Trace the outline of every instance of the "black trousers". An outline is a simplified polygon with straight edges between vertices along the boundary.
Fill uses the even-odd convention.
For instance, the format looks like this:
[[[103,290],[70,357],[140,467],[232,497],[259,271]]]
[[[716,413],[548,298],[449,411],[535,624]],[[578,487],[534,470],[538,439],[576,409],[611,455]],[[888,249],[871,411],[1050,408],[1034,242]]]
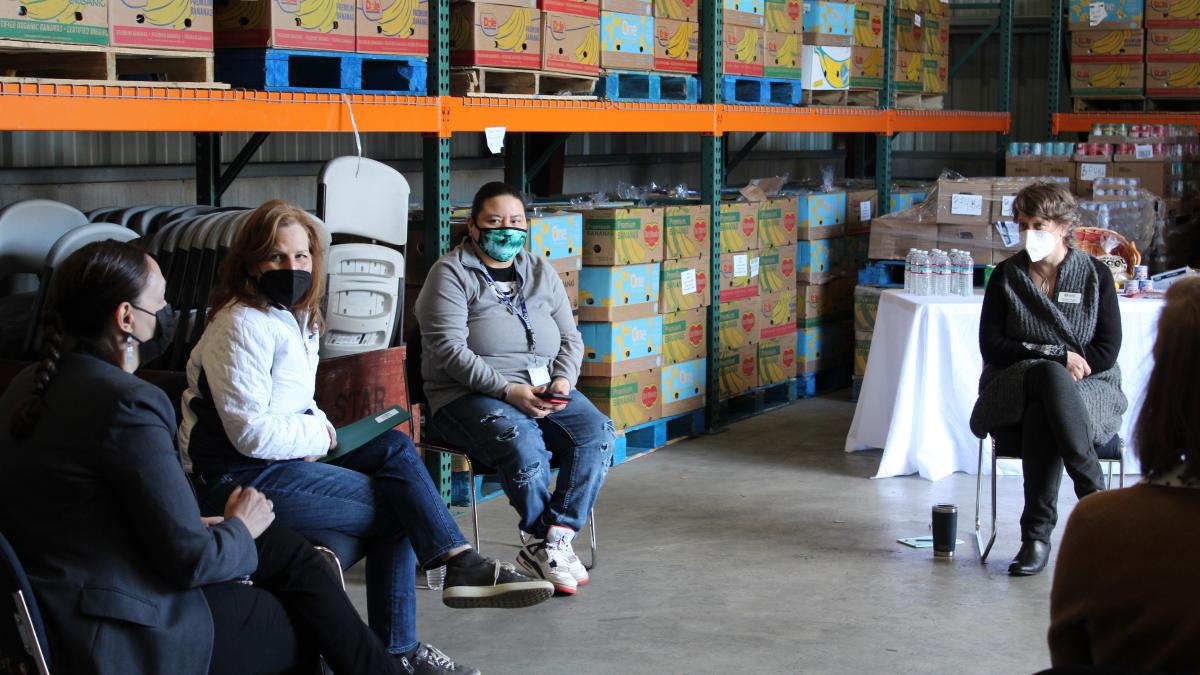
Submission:
[[[317,655],[321,654],[335,673],[355,674],[359,673],[386,674],[396,673],[396,666],[377,637],[363,622],[328,565],[304,538],[286,528],[271,526],[255,541],[260,563],[251,578],[253,586],[232,581],[203,588],[213,618],[214,640],[209,672],[214,675],[312,674],[316,672]]]
[[[1021,518],[1022,540],[1048,542],[1057,521],[1057,500],[1064,465],[1073,482],[1076,495],[1081,498],[1104,488],[1103,474],[1087,429],[1088,414],[1073,378],[1063,365],[1051,361],[1044,361],[1031,368],[1026,375],[1026,405],[1021,427],[1021,450],[1025,504]]]

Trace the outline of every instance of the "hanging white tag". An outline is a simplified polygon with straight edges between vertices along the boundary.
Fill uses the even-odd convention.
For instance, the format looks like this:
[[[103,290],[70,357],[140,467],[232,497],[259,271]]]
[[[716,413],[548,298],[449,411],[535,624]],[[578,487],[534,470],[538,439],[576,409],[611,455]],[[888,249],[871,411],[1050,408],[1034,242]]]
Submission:
[[[1099,178],[1103,178],[1107,176],[1107,164],[1096,164],[1086,163],[1080,165],[1080,180],[1089,181],[1093,181]]]
[[[543,366],[528,369],[528,373],[531,381],[531,385],[536,387],[548,384],[552,381],[551,380],[547,367]]]
[[[748,276],[748,256],[744,254],[734,255],[734,277],[741,277]]]
[[[760,267],[760,258],[756,256],[750,260],[750,276],[753,277],[758,276]]]
[[[489,127],[484,130],[487,146],[492,154],[498,154],[503,150],[506,127]]]
[[[1060,292],[1058,295],[1058,302],[1061,304],[1080,304],[1082,295],[1080,293]]]
[[[869,201],[860,202],[860,220],[864,222],[872,220],[872,203]]]
[[[1017,245],[1020,240],[1018,223],[1010,221],[1000,221],[995,224],[996,229],[1000,236],[1003,244],[1006,248],[1011,248]]]
[[[1001,213],[1002,217],[1011,218],[1013,217],[1013,204],[1015,201],[1015,196],[1010,195],[1002,197],[1002,209]]]
[[[1154,149],[1152,145],[1146,144],[1137,144],[1135,147],[1135,158],[1140,160],[1149,159],[1153,159],[1154,155]]]
[[[1089,22],[1090,26],[1097,26],[1108,17],[1106,2],[1100,1],[1090,3],[1089,8]]]
[[[685,295],[697,292],[697,273],[695,269],[686,269],[681,274],[681,278],[682,294]]]
[[[914,14],[913,21],[914,25],[918,28],[922,26],[922,18],[920,14]]]
[[[983,207],[983,197],[980,195],[962,194],[952,194],[951,215],[976,216],[981,216]]]

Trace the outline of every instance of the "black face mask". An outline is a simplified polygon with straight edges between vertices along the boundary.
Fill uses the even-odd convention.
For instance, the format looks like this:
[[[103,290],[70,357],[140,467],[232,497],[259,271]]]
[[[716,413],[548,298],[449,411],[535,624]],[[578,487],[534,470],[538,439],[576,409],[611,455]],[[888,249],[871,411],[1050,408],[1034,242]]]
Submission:
[[[154,316],[156,320],[156,327],[153,337],[144,341],[140,340],[135,336],[130,336],[139,342],[139,364],[146,364],[166,353],[173,339],[175,331],[175,316],[171,306],[168,304],[156,312],[151,312],[136,305],[131,305],[136,309],[150,315]]]
[[[301,300],[311,287],[312,283],[312,276],[310,272],[300,270],[282,269],[266,271],[256,280],[257,287],[273,304],[284,309],[291,309]]]

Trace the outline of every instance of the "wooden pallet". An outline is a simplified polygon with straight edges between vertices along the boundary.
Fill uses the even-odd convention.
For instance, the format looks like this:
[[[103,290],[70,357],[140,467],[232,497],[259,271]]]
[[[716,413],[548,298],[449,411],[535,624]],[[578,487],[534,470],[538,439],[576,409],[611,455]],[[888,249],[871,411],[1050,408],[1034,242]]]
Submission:
[[[594,100],[597,78],[546,72],[484,68],[460,68],[450,70],[450,90],[452,96],[512,98],[548,98],[578,100]]]
[[[656,73],[633,71],[607,70],[597,84],[597,95],[607,100],[676,103],[694,103],[698,101],[698,79],[692,75],[672,73]]]
[[[797,399],[796,384],[800,380],[793,378],[775,384],[758,387],[744,393],[721,400],[718,405],[720,412],[720,419],[727,423],[735,422],[753,416],[790,404]]]
[[[362,93],[392,95],[423,96],[427,90],[426,59],[399,55],[367,54],[281,49],[239,49],[217,49],[216,64],[218,77],[236,87],[263,91],[317,93]]]
[[[85,45],[57,44],[7,40],[0,40],[0,81],[46,83],[127,84],[132,81],[149,82],[161,87],[228,88],[227,84],[215,82],[213,53],[205,52]]]
[[[846,105],[853,107],[869,107],[873,108],[879,106],[880,91],[875,89],[871,89],[851,88],[847,93],[847,101]]]
[[[1140,112],[1144,110],[1145,100],[1143,96],[1108,96],[1104,97],[1072,97],[1074,113],[1103,112]]]
[[[843,90],[826,91],[808,90],[803,90],[801,104],[805,106],[827,106],[844,107],[848,105],[849,90]]]
[[[929,110],[940,110],[944,109],[945,103],[945,94],[930,94],[910,92],[894,92],[894,107],[902,109]]]

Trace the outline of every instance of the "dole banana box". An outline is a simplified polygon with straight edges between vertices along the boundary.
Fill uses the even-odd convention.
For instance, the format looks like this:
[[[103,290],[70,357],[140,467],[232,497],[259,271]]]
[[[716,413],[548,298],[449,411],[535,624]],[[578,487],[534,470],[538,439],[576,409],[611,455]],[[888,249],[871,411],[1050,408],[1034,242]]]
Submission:
[[[802,66],[803,70],[802,87],[807,90],[822,91],[844,90],[849,88],[850,81],[851,47],[805,46],[803,48]]]
[[[760,202],[757,219],[758,237],[758,243],[761,248],[786,246],[795,243],[798,218],[798,199],[794,197],[780,197]]]
[[[797,240],[811,240],[832,238],[843,235],[847,211],[847,194],[842,189],[828,192],[810,192],[799,196]]]
[[[600,17],[600,0],[539,0],[537,8],[544,11],[566,13],[596,19]]]
[[[797,245],[797,281],[813,284],[825,283],[831,279],[834,275],[832,252],[834,239],[822,239],[824,240],[799,241]]]
[[[356,47],[356,9],[354,0],[336,0],[331,4],[326,0],[214,0],[214,47],[221,48],[289,48],[345,52],[354,52]]]
[[[705,357],[708,351],[707,322],[707,309],[697,308],[663,315],[663,354],[664,364],[674,364]]]
[[[878,192],[874,190],[847,190],[846,234],[857,234],[869,232],[871,220],[878,211]]]
[[[764,12],[765,12],[764,0],[724,0],[722,5],[724,18],[725,30],[728,31],[730,25],[754,28],[761,30],[765,28]]]
[[[761,295],[759,299],[760,307],[758,322],[760,328],[759,339],[762,340],[792,333],[796,330],[797,317],[796,310],[796,302],[797,292],[795,286],[775,293]]]
[[[664,257],[668,259],[677,258],[690,258],[711,255],[711,207],[704,205],[673,205],[664,208]]]
[[[853,358],[853,345],[849,322],[838,322],[797,330],[797,374],[810,374],[833,367],[849,365]]]
[[[830,2],[823,0],[804,0],[803,5],[802,27],[804,44],[834,47],[849,47],[853,45],[855,18],[855,7],[854,3]]]
[[[1070,60],[1077,63],[1092,62],[1140,62],[1146,50],[1145,32],[1138,30],[1088,30],[1068,33],[1070,41]]]
[[[853,46],[868,48],[883,48],[882,28],[885,8],[880,5],[857,3],[854,7],[854,41]]]
[[[950,0],[924,0],[926,1],[917,3],[919,8],[928,14],[941,17],[947,17],[951,16],[951,9]]]
[[[796,373],[796,344],[794,327],[787,335],[761,340],[757,346],[757,381],[756,386],[766,386],[778,383],[793,378]]]
[[[601,11],[601,45],[600,66],[606,69],[635,70],[652,70],[654,65],[654,18],[650,16],[606,11]]]
[[[757,377],[757,346],[753,343],[735,350],[721,353],[717,359],[717,365],[719,386],[718,399],[723,400],[743,394],[758,386]]]
[[[749,27],[729,23],[727,17],[723,30],[723,39],[722,48],[724,73],[728,75],[739,75],[759,77],[764,75],[765,53],[764,30],[760,27]]]
[[[757,221],[759,208],[757,203],[743,202],[723,202],[720,207],[718,228],[720,251],[724,253],[744,251],[759,248]]]
[[[853,361],[854,371],[854,376],[860,378],[864,377],[869,357],[870,349],[873,336],[873,332],[859,332],[855,331],[855,345]]]
[[[1146,10],[1144,0],[1069,0],[1068,11],[1069,29],[1073,31],[1077,30],[1114,29],[1141,29]]]
[[[759,270],[758,283],[760,294],[774,293],[795,288],[796,282],[795,278],[797,245],[793,243],[783,247],[759,249]]]
[[[722,303],[718,316],[718,336],[719,348],[722,352],[740,349],[745,346],[757,343],[760,338],[759,314],[761,306],[758,297],[749,298]]]
[[[803,32],[803,5],[802,0],[766,0],[764,7],[765,15],[765,30],[782,33],[799,34]]]
[[[529,231],[527,250],[551,261],[581,256],[583,245],[583,217],[581,213],[560,211],[534,212],[527,216]]]
[[[696,258],[667,260],[662,263],[660,302],[661,312],[668,313],[711,305],[711,287],[709,283],[710,267],[710,258],[705,256]]]
[[[699,0],[653,0],[653,14],[656,19],[667,19],[699,23]]]
[[[652,0],[599,0],[600,10],[604,11],[635,15],[644,16],[653,16],[653,4]]]
[[[357,0],[356,31],[356,51],[362,53],[392,54],[410,56],[427,57],[429,42],[429,0]]]
[[[542,12],[542,70],[546,71],[588,76],[595,76],[599,74],[600,51],[600,26],[599,19],[563,12]]]
[[[614,267],[584,267],[579,274],[580,316],[582,321],[616,321],[648,317],[658,313],[661,265],[654,263]]]
[[[1154,62],[1146,65],[1145,87],[1147,96],[1163,96],[1200,97],[1200,61],[1190,62]]]
[[[789,33],[766,31],[764,35],[764,54],[765,58],[764,75],[772,78],[802,80],[802,54],[801,36]]]
[[[878,311],[878,307],[883,289],[869,286],[855,286],[853,295],[854,331],[859,332],[873,332]]]
[[[1190,0],[1148,0],[1144,17],[1146,28],[1200,27],[1200,4]]]
[[[661,371],[662,417],[667,418],[704,407],[707,382],[706,359],[700,359],[664,366]]]
[[[662,360],[663,320],[657,315],[652,317],[622,321],[600,323],[583,321],[579,326],[584,344],[584,355],[580,374],[610,377],[661,366]]]
[[[917,190],[897,190],[890,193],[888,214],[913,208],[919,204],[924,202],[926,198],[926,192]]]
[[[591,209],[583,212],[583,259],[585,265],[622,265],[662,261],[663,257],[663,241],[664,211],[663,207],[634,207]]]
[[[516,69],[539,70],[542,64],[541,29],[541,12],[530,7],[517,7],[506,5],[475,3],[454,3],[450,5],[451,15],[449,31],[450,61],[452,66],[492,66]]]
[[[746,252],[726,253],[720,255],[719,264],[720,275],[719,284],[719,297],[721,303],[758,296],[759,292],[758,281],[760,269],[759,250]]]
[[[857,89],[881,89],[883,82],[883,66],[884,50],[880,48],[856,47],[851,47],[850,82],[850,87]]]
[[[809,328],[825,323],[844,320],[851,316],[854,303],[854,283],[852,279],[836,279],[824,284],[798,284],[796,300],[797,304],[797,322],[801,328]]]
[[[1147,67],[1141,63],[1082,63],[1072,61],[1069,66],[1069,83],[1072,96],[1090,95],[1103,96],[1140,96],[1143,89],[1153,87],[1146,80]]]
[[[91,0],[84,2],[33,0],[0,0],[0,38],[29,41],[97,45],[109,45],[109,0]]]
[[[1200,21],[1196,26],[1188,28],[1154,28],[1146,30],[1145,49],[1147,61],[1155,62],[1181,60],[1186,61],[1200,60]]]
[[[908,51],[896,51],[894,55],[893,86],[896,91],[915,93],[922,93],[924,83],[923,56],[920,52]]]
[[[918,53],[923,53],[925,48],[923,33],[924,28],[924,17],[920,11],[897,11],[895,22],[896,50]]]
[[[656,420],[661,417],[661,375],[659,367],[612,377],[580,377],[576,388],[605,415],[611,419],[618,430]]]
[[[655,34],[654,47],[654,67],[655,71],[694,74],[699,73],[699,41],[700,27],[698,23],[681,20],[664,19],[656,17],[654,29]]]
[[[164,3],[160,0],[112,0],[108,5],[110,32],[110,45],[123,46],[209,51],[213,49],[213,9],[212,0],[173,0]]]
[[[948,70],[949,66],[947,54],[932,54],[923,56],[923,92],[930,94],[943,94],[948,92]]]

